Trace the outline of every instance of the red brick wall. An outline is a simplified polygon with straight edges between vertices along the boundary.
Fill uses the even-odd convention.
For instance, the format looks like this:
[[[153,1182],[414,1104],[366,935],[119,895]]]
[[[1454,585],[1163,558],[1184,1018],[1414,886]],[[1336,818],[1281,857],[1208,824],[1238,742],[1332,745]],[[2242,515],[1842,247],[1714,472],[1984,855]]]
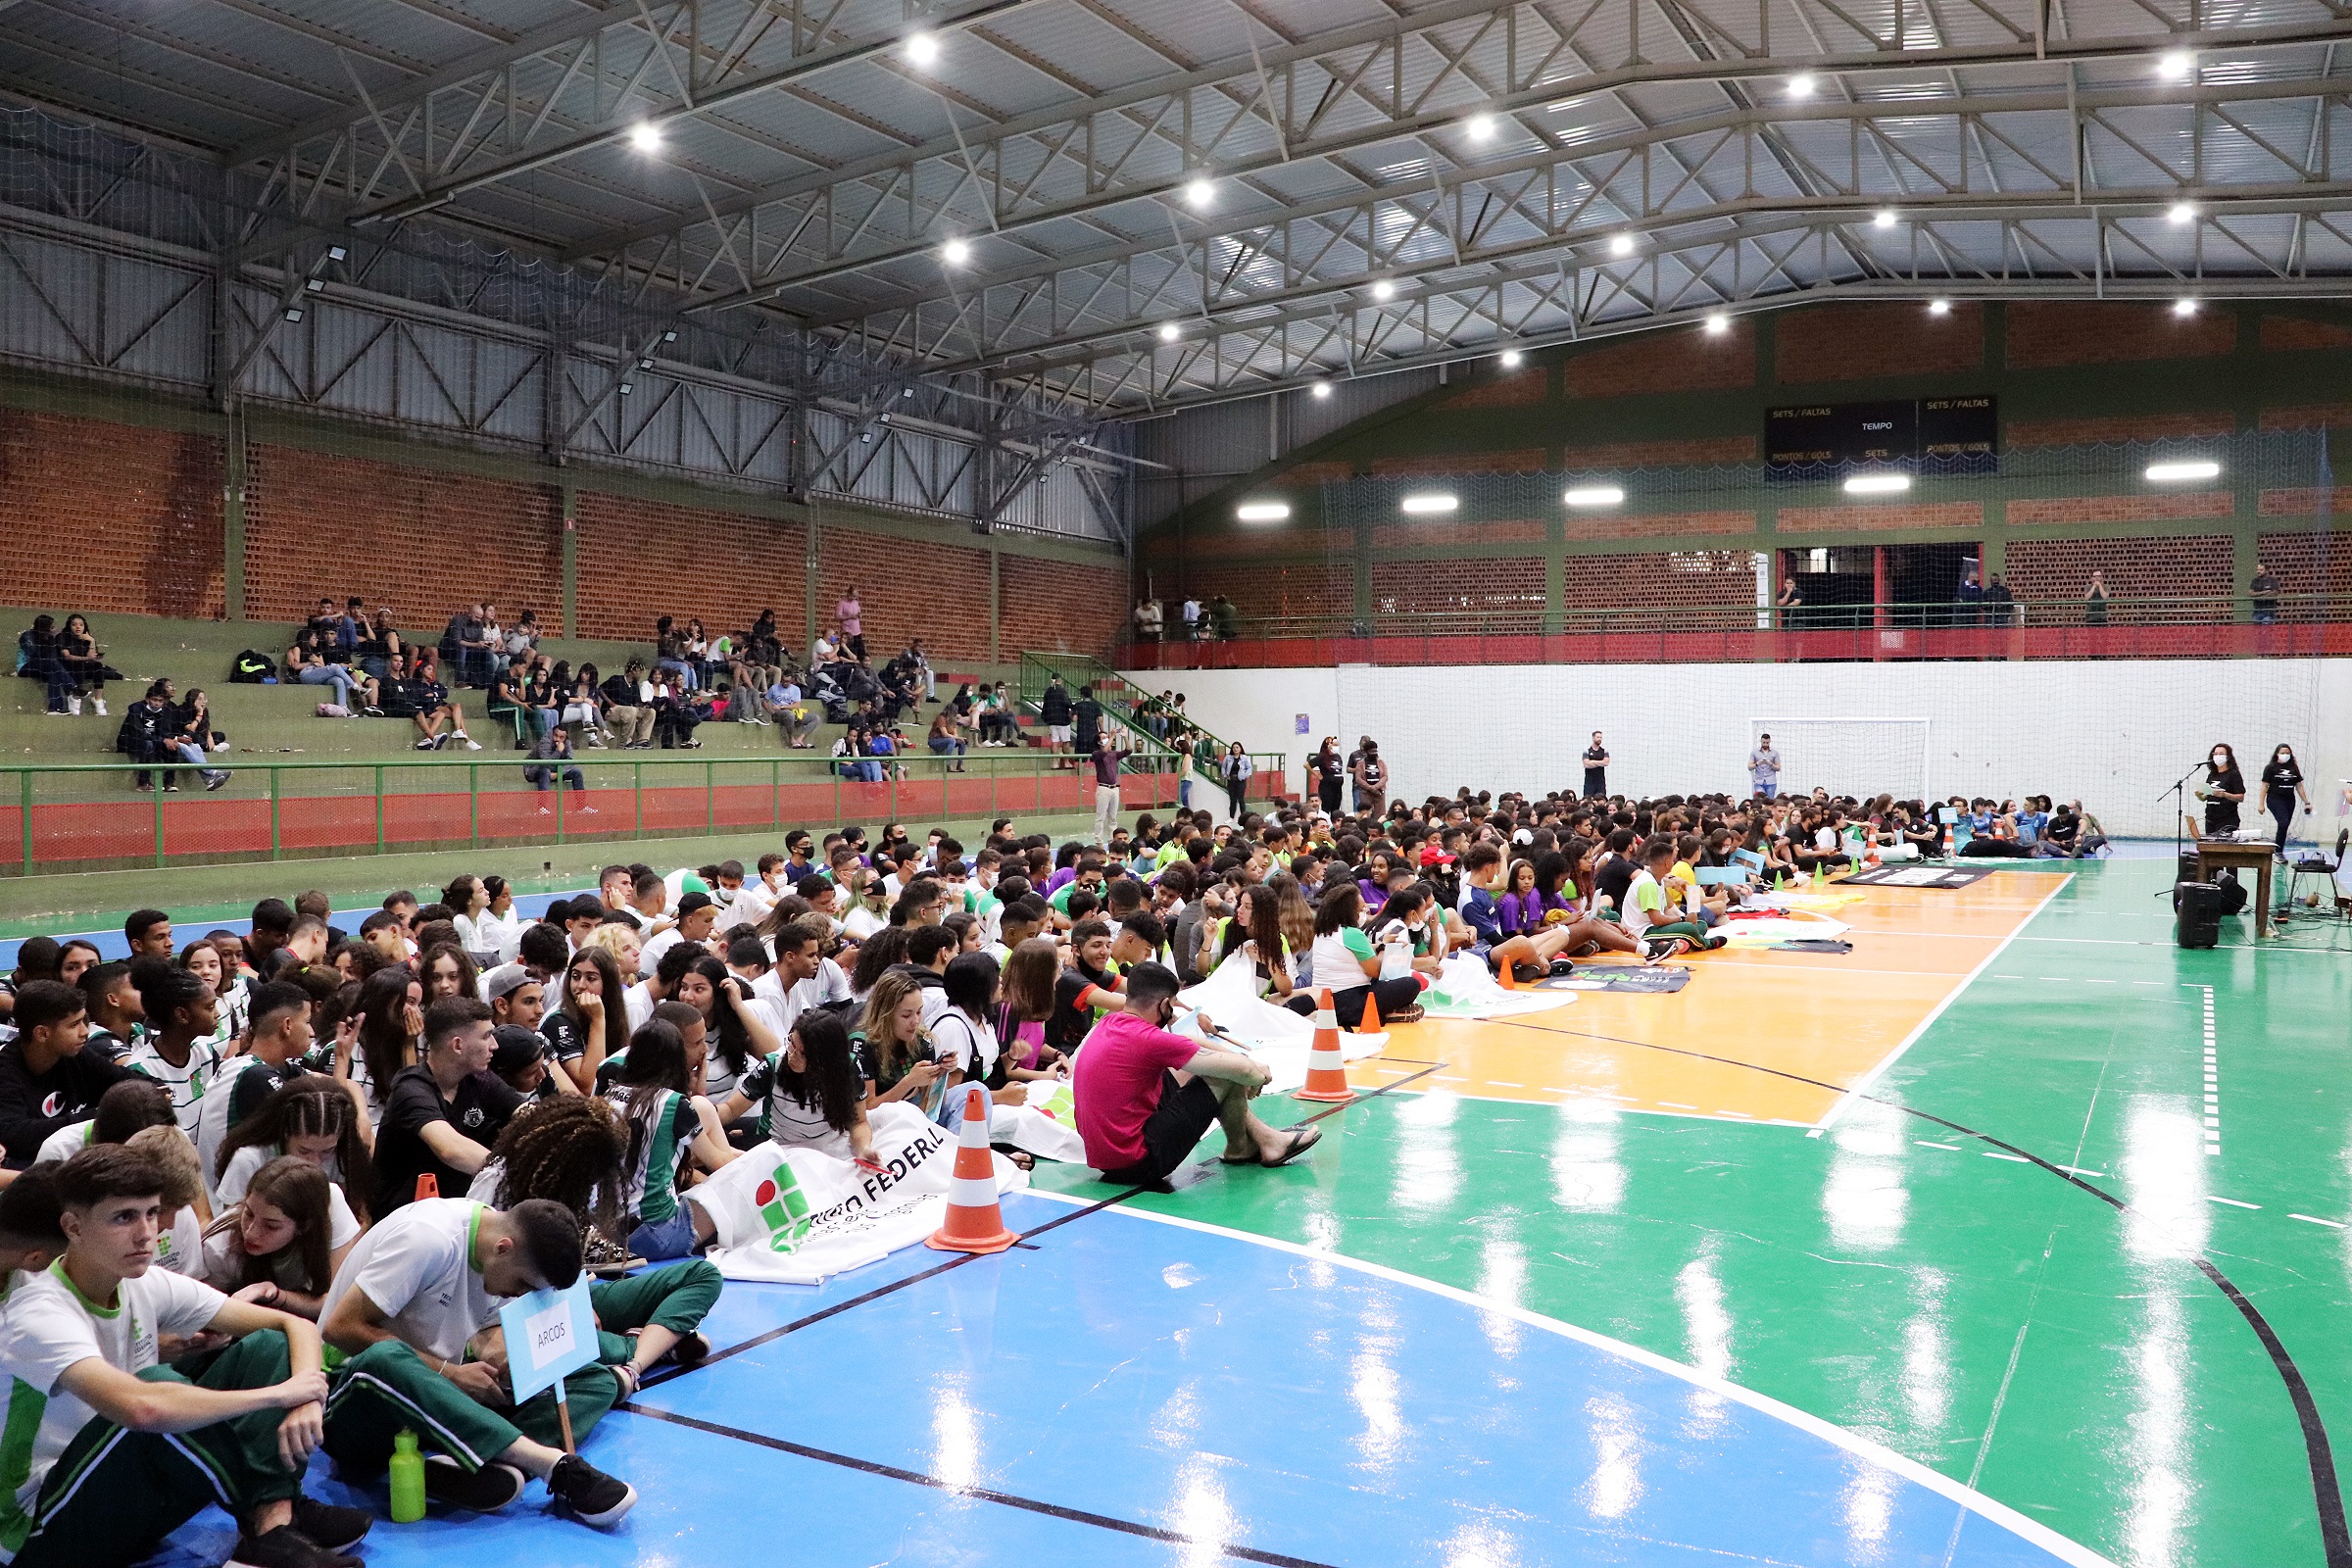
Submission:
[[[1757,516],[1753,512],[1726,511],[1626,516],[1571,511],[1564,521],[1566,538],[1582,540],[1748,534],[1756,532]]]
[[[2262,410],[2259,426],[2266,431],[2328,427],[2335,429],[2352,428],[2352,402],[2320,405],[2286,406]]]
[[[222,449],[216,439],[44,413],[0,409],[0,578],[12,603],[49,608],[60,616],[75,612],[210,618],[223,615]]]
[[[1000,558],[1000,591],[1003,656],[1009,661],[1024,651],[1067,651],[1099,656],[1129,627],[1131,609],[1124,566],[1096,566],[1006,555]],[[976,612],[985,613],[985,579]]]
[[[1244,617],[1318,615],[1347,616],[1353,612],[1353,567],[1346,563],[1306,563],[1281,565],[1196,564],[1188,574],[1183,592],[1171,588],[1162,594],[1172,627],[1185,593],[1196,594],[1204,605],[1219,592],[1230,598]]]
[[[251,619],[292,621],[306,618],[322,593],[340,601],[349,593],[394,609],[396,624],[416,641],[431,644],[461,604],[487,599],[510,623],[527,607],[551,629],[560,621],[562,603],[561,509],[553,488],[511,484],[256,443],[247,452],[246,607]]]
[[[1984,368],[1984,310],[1978,303],[1958,303],[1946,316],[1934,316],[1918,303],[1835,304],[1783,314],[1777,323],[1776,379],[1783,383],[1811,383],[1883,376],[1970,372]]]
[[[667,612],[682,622],[698,615],[712,633],[748,628],[762,608],[774,609],[781,636],[797,645],[803,636],[804,535],[798,525],[584,491],[577,500],[579,634],[651,644],[657,617]],[[871,636],[879,603],[868,602],[867,625]]]
[[[1752,386],[1757,375],[1753,326],[1744,318],[1739,318],[1722,334],[1711,334],[1694,325],[1642,333],[1571,358],[1563,366],[1566,392],[1569,397],[1609,397],[1633,394],[1717,390]]]
[[[2006,581],[2020,600],[2073,601],[2084,592],[2093,568],[2102,570],[2110,595],[2122,600],[2134,597],[2228,596],[2233,591],[2233,548],[2229,535],[2204,535],[2188,537],[2011,541],[2006,548]],[[2120,603],[2112,611],[2112,619],[2162,618],[2162,612],[2141,612]]]
[[[880,659],[895,654],[919,635],[934,662],[944,658],[986,660],[989,652],[989,578],[986,551],[922,543],[827,527],[820,529],[817,608],[820,621],[831,621],[836,605],[852,585],[858,589],[868,657]],[[1001,589],[1009,603],[1010,583],[1001,580]],[[797,597],[800,574],[796,569],[791,578]],[[1018,647],[1007,641],[1006,651],[1017,654]]]
[[[1563,564],[1562,604],[1568,610],[1607,608],[1689,608],[1752,605],[1755,597],[1755,569],[1752,553],[1743,550],[1568,557]]]
[[[2296,533],[2265,533],[2258,538],[2258,559],[2278,573],[2288,595],[2328,594],[2341,603],[2352,599],[2352,532],[2339,531],[2326,537],[2308,531]],[[2313,607],[2294,607],[2291,600],[2281,609],[2284,618],[2315,619],[2323,618]]]
[[[1371,566],[1372,609],[1376,615],[1446,612],[1461,618],[1460,631],[1478,630],[1493,617],[1509,616],[1540,620],[1544,609],[1544,562],[1540,558],[1528,558],[1443,563],[1379,562]]]
[[[2261,348],[2267,352],[2282,352],[2352,348],[2352,328],[2330,323],[2296,318],[2266,315],[2261,319],[2259,338]]]
[[[1624,466],[1658,466],[1750,463],[1757,459],[1760,442],[1753,434],[1667,440],[1650,440],[1567,446],[1563,454],[1564,466],[1570,470]]]
[[[1372,542],[1375,549],[1440,549],[1464,546],[1515,543],[1542,543],[1547,536],[1547,525],[1541,517],[1484,522],[1406,522],[1379,525],[1372,530]]]
[[[2228,491],[2128,496],[2094,496],[2013,500],[2006,503],[2006,521],[2013,525],[2082,523],[2101,524],[2234,516],[2234,496]]]
[[[2144,442],[2233,434],[2236,417],[2227,410],[2147,416],[2064,417],[2035,420],[2011,420],[2005,429],[2006,442],[2013,448],[2044,447],[2104,442]]]
[[[1780,509],[1776,524],[1778,532],[1838,532],[1946,528],[1978,528],[1984,524],[1984,507],[1978,502],[1949,502],[1944,503],[1854,505]]]
[[[2018,301],[2007,305],[2004,362],[2012,370],[2220,355],[2231,352],[2236,344],[2238,318],[2229,311],[2209,310],[2187,318],[2177,317],[2169,305],[2061,303]]]
[[[1436,403],[1434,407],[1445,410],[1458,410],[1525,406],[1543,403],[1548,394],[1548,371],[1541,367],[1531,367],[1522,370],[1463,389]]]
[[[1548,466],[1548,453],[1542,447],[1478,453],[1411,455],[1374,459],[1367,472],[1380,477],[1415,477],[1539,471]]]
[[[2323,499],[2322,491],[2316,487],[2266,489],[2259,494],[2258,514],[2267,517],[2317,517]],[[2337,485],[2325,497],[2331,517],[2352,516],[2352,488]]]

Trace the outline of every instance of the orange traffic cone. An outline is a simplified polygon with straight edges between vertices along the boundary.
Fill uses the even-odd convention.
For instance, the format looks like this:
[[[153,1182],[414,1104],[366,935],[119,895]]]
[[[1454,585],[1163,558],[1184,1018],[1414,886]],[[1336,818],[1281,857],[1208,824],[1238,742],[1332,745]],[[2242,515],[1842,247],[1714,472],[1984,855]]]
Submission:
[[[1348,1084],[1332,998],[1328,989],[1319,989],[1306,1083],[1293,1098],[1312,1102],[1347,1102],[1357,1097]]]
[[[978,1253],[1001,1251],[1012,1246],[1019,1237],[1004,1227],[999,1201],[989,1139],[989,1112],[986,1092],[976,1085],[969,1088],[954,1165],[945,1223],[925,1244],[932,1249]]]
[[[1354,1032],[1367,1034],[1381,1032],[1382,1022],[1376,1003],[1376,996],[1373,989],[1367,988],[1362,1015]]]
[[[414,1199],[418,1201],[440,1198],[436,1176],[429,1171],[417,1175]]]
[[[1504,960],[1497,964],[1497,978],[1500,989],[1507,992],[1514,992],[1519,989],[1515,974],[1515,961]]]

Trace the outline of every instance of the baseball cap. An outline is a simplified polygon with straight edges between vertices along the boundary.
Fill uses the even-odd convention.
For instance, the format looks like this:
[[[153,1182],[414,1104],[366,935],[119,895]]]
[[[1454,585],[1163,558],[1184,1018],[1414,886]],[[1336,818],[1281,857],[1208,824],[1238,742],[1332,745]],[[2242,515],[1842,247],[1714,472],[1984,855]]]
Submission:
[[[508,1076],[520,1070],[544,1054],[546,1042],[536,1031],[517,1024],[499,1025],[493,1032],[495,1046],[489,1068],[492,1072],[501,1076]]]

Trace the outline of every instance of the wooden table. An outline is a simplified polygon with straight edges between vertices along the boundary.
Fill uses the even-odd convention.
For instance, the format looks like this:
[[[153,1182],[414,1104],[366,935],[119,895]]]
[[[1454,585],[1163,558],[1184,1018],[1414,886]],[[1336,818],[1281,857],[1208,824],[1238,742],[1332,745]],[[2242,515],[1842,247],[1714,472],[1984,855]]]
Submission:
[[[2229,867],[2243,871],[2250,868],[2257,872],[2257,888],[2254,894],[2255,931],[2258,938],[2272,936],[2271,921],[2272,872],[2276,850],[2271,842],[2246,843],[2230,840],[2199,839],[2197,843],[2198,880],[2211,883],[2215,869]]]

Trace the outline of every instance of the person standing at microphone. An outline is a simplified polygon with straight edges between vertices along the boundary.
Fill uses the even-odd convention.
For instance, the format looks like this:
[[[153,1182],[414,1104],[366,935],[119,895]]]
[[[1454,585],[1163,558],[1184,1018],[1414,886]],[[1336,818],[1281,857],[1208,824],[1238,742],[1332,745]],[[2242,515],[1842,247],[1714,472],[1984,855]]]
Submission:
[[[2226,743],[2216,743],[2209,754],[2204,786],[2195,793],[2205,804],[2203,837],[2220,838],[2235,833],[2240,824],[2239,807],[2246,795],[2246,785],[2232,749]]]

